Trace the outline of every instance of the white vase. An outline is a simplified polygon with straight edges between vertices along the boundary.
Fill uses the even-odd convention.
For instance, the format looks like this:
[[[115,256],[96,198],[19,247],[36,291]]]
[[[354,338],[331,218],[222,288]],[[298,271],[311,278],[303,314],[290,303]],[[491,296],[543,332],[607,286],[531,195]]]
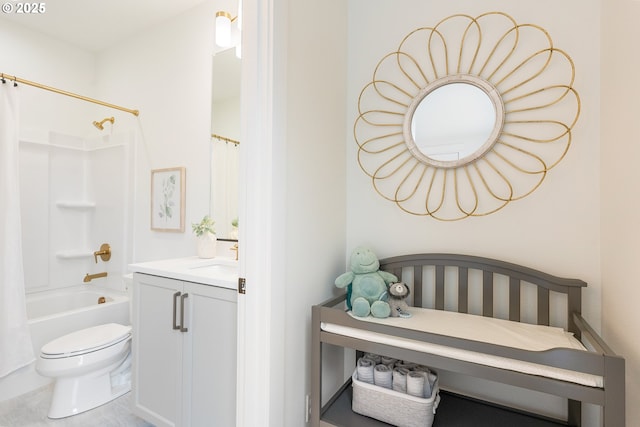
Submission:
[[[201,258],[214,258],[216,255],[217,238],[216,235],[208,232],[206,232],[201,235],[197,237],[197,256]]]
[[[233,227],[229,233],[229,238],[234,240],[238,240],[238,227],[231,226]]]

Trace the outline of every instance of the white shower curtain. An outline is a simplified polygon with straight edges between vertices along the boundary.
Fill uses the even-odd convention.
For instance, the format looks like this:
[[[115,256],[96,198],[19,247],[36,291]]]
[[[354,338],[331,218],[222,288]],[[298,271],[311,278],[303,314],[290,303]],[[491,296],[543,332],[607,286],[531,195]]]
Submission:
[[[35,359],[27,322],[22,252],[18,157],[19,91],[11,82],[0,83],[0,377],[3,377],[18,369],[31,363]]]

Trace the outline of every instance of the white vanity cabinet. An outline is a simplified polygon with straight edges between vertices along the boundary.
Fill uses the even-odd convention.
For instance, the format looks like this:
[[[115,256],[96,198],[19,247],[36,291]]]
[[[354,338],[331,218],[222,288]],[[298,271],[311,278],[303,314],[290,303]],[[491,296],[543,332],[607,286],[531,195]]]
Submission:
[[[134,276],[133,317],[133,373],[132,384],[134,413],[157,427],[168,426],[235,426],[236,375],[236,336],[237,290],[202,284],[136,272]]]

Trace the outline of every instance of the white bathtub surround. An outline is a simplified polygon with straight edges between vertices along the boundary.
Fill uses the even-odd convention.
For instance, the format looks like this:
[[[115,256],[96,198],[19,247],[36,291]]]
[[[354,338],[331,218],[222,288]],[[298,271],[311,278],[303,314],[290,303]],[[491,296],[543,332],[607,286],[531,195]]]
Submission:
[[[27,322],[23,265],[20,205],[18,139],[19,109],[19,91],[10,83],[0,83],[0,306],[0,313],[4,313],[0,319],[0,379],[34,361],[34,354]]]
[[[135,133],[124,132],[111,135],[107,142],[101,137],[91,138],[44,131],[39,133],[21,128],[19,146],[21,196],[25,285],[27,293],[81,284],[86,274],[108,273],[107,277],[93,279],[87,286],[106,286],[123,290],[121,277],[132,257],[132,237],[133,163],[135,148]],[[93,255],[105,242],[111,246],[111,258],[107,261]]]

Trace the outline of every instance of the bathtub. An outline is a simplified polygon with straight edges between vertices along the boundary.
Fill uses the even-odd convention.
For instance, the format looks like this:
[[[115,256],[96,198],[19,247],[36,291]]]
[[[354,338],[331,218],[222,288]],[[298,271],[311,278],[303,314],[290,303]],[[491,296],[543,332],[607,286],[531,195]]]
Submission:
[[[71,287],[28,294],[26,299],[28,322],[36,358],[44,344],[60,336],[85,328],[111,322],[120,323],[126,325],[130,325],[130,302],[127,294],[90,285],[80,285]],[[51,379],[40,376],[35,370],[35,362],[19,370],[0,380],[0,402],[36,389],[49,383]]]

